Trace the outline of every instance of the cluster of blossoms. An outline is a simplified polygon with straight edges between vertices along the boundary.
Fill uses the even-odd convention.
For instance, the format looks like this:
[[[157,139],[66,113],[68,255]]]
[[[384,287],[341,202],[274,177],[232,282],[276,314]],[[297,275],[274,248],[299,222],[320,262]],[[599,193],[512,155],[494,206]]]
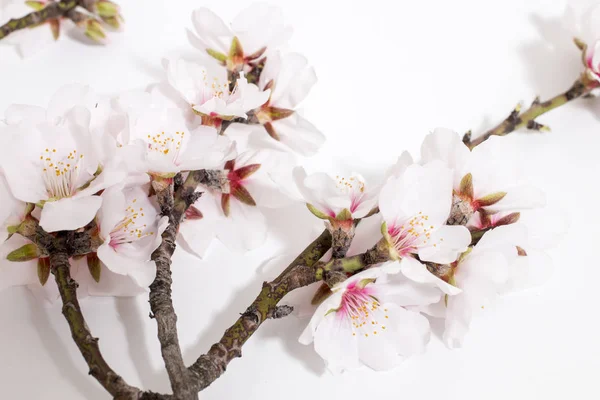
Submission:
[[[272,31],[264,32],[261,25],[247,26],[258,18],[282,20],[277,9],[259,4],[241,13],[229,27],[208,9],[197,9],[193,15],[193,23],[202,40],[190,32],[190,37],[206,57],[204,64],[177,59],[164,61],[165,79],[146,90],[126,92],[112,97],[101,95],[82,85],[71,85],[61,88],[46,107],[13,104],[6,110],[0,128],[5,145],[0,151],[1,241],[0,286],[25,285],[48,288],[46,294],[52,298],[57,296],[57,290],[45,284],[48,277],[48,254],[31,242],[33,226],[39,225],[45,232],[73,231],[86,232],[92,239],[91,251],[72,260],[74,278],[80,283],[80,294],[105,295],[123,295],[139,293],[153,281],[157,270],[150,257],[161,242],[161,235],[168,225],[167,217],[162,217],[157,194],[191,171],[206,170],[218,178],[201,185],[202,196],[186,211],[177,239],[182,248],[201,257],[216,238],[234,250],[245,251],[261,245],[266,238],[267,226],[262,210],[289,204],[294,190],[290,186],[295,151],[304,155],[314,154],[325,139],[316,128],[297,113],[296,108],[316,81],[314,71],[300,54],[282,53],[280,49],[290,34],[286,25],[272,25]],[[241,123],[253,128],[246,136],[233,141],[229,135]]]
[[[524,181],[518,163],[507,159],[507,140],[496,136],[471,149],[455,131],[438,128],[424,138],[419,160],[404,152],[379,185],[368,185],[359,174],[344,178],[321,173],[307,174],[303,168],[294,166],[295,154],[309,157],[321,147],[325,137],[298,112],[298,107],[316,81],[315,73],[302,55],[282,51],[291,33],[277,8],[258,4],[245,10],[229,25],[205,8],[193,12],[194,31],[187,32],[191,43],[201,51],[203,64],[180,59],[164,60],[164,80],[143,91],[131,91],[111,97],[98,94],[83,85],[71,85],[60,89],[46,107],[13,105],[6,111],[0,129],[4,145],[0,150],[0,289],[18,284],[44,290],[50,298],[58,296],[46,283],[50,274],[49,254],[35,242],[37,228],[50,234],[71,230],[89,236],[89,250],[72,258],[72,273],[82,295],[129,295],[141,292],[153,282],[157,271],[152,256],[170,222],[162,209],[161,192],[175,189],[195,171],[204,171],[213,178],[200,183],[201,196],[186,210],[176,238],[181,248],[202,258],[214,239],[239,252],[261,246],[268,232],[263,210],[303,199],[311,213],[322,220],[334,239],[331,257],[320,262],[316,273],[328,289],[316,298],[317,307],[300,341],[313,346],[334,372],[366,365],[377,370],[393,368],[401,359],[424,351],[430,338],[429,318],[445,319],[444,343],[453,348],[462,345],[472,319],[501,294],[540,284],[549,274],[549,264],[535,224],[526,224],[521,217],[544,208],[544,195]],[[364,218],[381,218],[381,233],[372,249],[362,254],[347,254],[359,221]],[[95,2],[104,23],[119,21],[118,10],[110,1]],[[583,45],[588,75],[598,80],[595,45]],[[240,124],[252,127],[231,135]],[[55,33],[60,21],[49,22]]]
[[[444,342],[452,348],[461,346],[473,317],[501,294],[539,284],[548,277],[550,266],[537,239],[539,233],[533,217],[533,224],[519,223],[520,215],[544,207],[544,195],[521,180],[522,174],[516,162],[509,162],[506,139],[494,137],[470,151],[457,133],[440,128],[427,135],[422,145],[420,161],[416,162],[405,152],[390,170],[383,186],[371,188],[359,176],[335,180],[324,174],[307,175],[301,171],[297,172],[298,183],[313,214],[326,220],[330,230],[338,229],[351,236],[357,221],[378,209],[382,223],[382,239],[367,253],[372,263],[364,263],[365,257],[355,255],[323,263],[324,277],[338,271],[350,277],[331,286],[331,293],[318,307],[301,339],[305,345],[314,341],[315,349],[333,370],[353,369],[363,364],[377,370],[392,368],[404,357],[423,352],[430,336],[428,319],[424,315],[445,319]]]

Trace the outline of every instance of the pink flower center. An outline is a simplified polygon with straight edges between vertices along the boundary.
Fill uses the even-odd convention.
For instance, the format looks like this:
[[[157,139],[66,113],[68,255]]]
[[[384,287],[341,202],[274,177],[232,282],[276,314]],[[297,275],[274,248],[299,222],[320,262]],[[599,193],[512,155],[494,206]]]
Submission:
[[[339,309],[337,311],[337,317],[351,322],[352,337],[358,335],[366,337],[373,335],[378,335],[381,331],[386,330],[386,320],[389,318],[387,309],[382,309],[380,303],[374,295],[374,291],[370,282],[363,286],[358,281],[349,285],[343,295]]]
[[[428,222],[430,216],[424,215],[421,211],[417,215],[401,222],[388,227],[388,233],[392,239],[392,243],[399,256],[403,257],[408,255],[417,253],[419,247],[431,244],[431,234],[437,228]],[[437,247],[437,243],[433,243],[433,247]]]
[[[366,195],[364,182],[359,177],[353,176],[347,179],[346,178],[337,176],[337,188],[344,194],[348,194],[350,198],[351,202],[349,212],[354,213],[365,199]]]
[[[113,248],[125,243],[129,243],[140,240],[145,237],[154,235],[155,231],[147,232],[147,225],[138,222],[140,218],[144,217],[145,215],[143,207],[135,208],[136,199],[133,199],[132,204],[126,208],[126,215],[113,229],[110,233],[110,240],[109,245]]]

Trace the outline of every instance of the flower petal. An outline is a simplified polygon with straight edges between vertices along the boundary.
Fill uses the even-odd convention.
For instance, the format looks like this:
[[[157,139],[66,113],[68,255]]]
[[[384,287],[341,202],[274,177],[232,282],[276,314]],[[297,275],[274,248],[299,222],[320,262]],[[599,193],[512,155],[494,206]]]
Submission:
[[[66,198],[45,203],[41,213],[40,226],[47,232],[54,232],[64,230],[76,230],[88,224],[94,218],[102,203],[102,198],[98,195],[78,198]]]

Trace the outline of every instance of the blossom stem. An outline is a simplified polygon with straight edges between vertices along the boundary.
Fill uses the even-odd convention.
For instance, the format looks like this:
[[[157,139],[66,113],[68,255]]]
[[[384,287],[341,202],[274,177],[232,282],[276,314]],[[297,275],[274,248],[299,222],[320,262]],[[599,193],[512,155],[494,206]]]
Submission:
[[[384,237],[370,249],[363,253],[348,257],[342,258],[334,258],[316,270],[317,278],[321,278],[329,284],[328,275],[335,275],[340,272],[354,274],[371,266],[380,263],[390,260],[389,249],[389,245],[386,239]]]
[[[280,309],[277,305],[286,294],[296,289],[317,282],[315,271],[315,265],[324,254],[330,249],[332,242],[331,234],[326,230],[316,239],[273,281],[264,283],[258,296],[241,316],[224,334],[220,341],[213,345],[207,354],[200,356],[196,362],[188,368],[193,375],[193,388],[196,392],[206,388],[222,374],[231,360],[241,356],[241,349],[244,344],[267,319],[277,317]]]
[[[504,136],[516,130],[523,128],[536,131],[546,131],[550,129],[536,122],[536,118],[546,113],[586,94],[598,86],[598,83],[588,78],[586,73],[583,73],[566,92],[557,95],[546,101],[542,102],[537,97],[526,111],[521,112],[520,106],[517,106],[506,119],[497,126],[489,130],[481,136],[472,141],[470,132],[463,137],[463,142],[471,149],[484,142],[492,136]]]
[[[52,19],[63,17],[70,17],[71,12],[75,12],[75,20],[79,14],[74,10],[78,6],[89,7],[96,1],[84,0],[62,0],[58,2],[53,2],[49,4],[43,9],[29,13],[23,17],[16,19],[12,19],[0,27],[0,41],[12,33],[20,30],[36,26]]]

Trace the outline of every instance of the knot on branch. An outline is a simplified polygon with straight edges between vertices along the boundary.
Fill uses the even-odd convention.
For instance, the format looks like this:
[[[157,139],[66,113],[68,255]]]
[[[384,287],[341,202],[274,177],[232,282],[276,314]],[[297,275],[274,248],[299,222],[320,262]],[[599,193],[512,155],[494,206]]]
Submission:
[[[287,316],[293,312],[294,308],[291,306],[285,305],[281,305],[283,306],[276,306],[274,309],[270,310],[268,314],[267,313],[267,318],[274,319],[278,319],[283,318]]]

